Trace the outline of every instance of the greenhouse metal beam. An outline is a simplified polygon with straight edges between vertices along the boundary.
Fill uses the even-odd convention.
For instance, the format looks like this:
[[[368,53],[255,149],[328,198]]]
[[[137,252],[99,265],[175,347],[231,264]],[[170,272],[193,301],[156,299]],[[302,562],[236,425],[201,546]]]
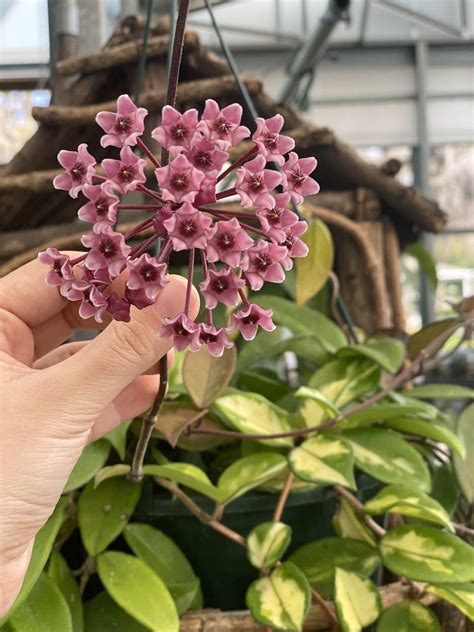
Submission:
[[[461,39],[463,36],[463,32],[461,29],[453,27],[445,23],[430,17],[430,16],[412,10],[396,3],[391,0],[372,0],[370,1],[409,20],[422,26],[434,29],[439,31],[446,35]]]

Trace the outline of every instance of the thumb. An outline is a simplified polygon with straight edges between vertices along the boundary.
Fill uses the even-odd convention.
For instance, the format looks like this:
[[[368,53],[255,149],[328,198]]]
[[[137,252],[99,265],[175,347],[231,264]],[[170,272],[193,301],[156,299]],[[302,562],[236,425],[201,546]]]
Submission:
[[[175,316],[184,310],[187,281],[182,276],[170,275],[168,283],[159,294],[154,305],[141,310],[132,309],[131,321],[127,323],[114,321],[110,324],[92,341],[75,355],[47,370],[57,373],[55,383],[59,385],[58,389],[68,401],[75,401],[78,396],[83,403],[87,394],[87,408],[91,407],[91,412],[96,412],[113,400],[121,391],[137,377],[146,371],[171,349],[173,343],[172,338],[159,338],[162,318]],[[190,304],[189,315],[193,320],[199,311],[199,296],[193,287]]]

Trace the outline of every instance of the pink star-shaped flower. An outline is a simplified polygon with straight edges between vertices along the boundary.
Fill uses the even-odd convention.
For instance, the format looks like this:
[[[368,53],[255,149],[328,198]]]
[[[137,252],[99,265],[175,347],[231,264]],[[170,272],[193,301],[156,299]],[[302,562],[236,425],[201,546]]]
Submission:
[[[208,242],[206,251],[208,260],[210,262],[222,261],[232,267],[236,267],[239,265],[243,252],[250,248],[254,242],[242,228],[236,217],[229,220],[216,222],[216,223],[208,235]]]
[[[291,152],[288,159],[282,168],[282,173],[283,179],[282,183],[284,190],[289,192],[297,205],[303,203],[305,196],[316,194],[319,192],[319,185],[314,179],[308,176],[315,170],[318,161],[313,157],[301,158],[300,160],[295,152]]]
[[[162,223],[166,229],[176,251],[194,248],[205,248],[207,243],[207,237],[212,220],[196,209],[190,203],[186,202],[170,217]]]
[[[102,185],[89,185],[85,184],[82,189],[82,193],[89,201],[78,210],[78,217],[82,220],[90,223],[94,223],[103,221],[114,224],[117,218],[117,206],[119,202],[119,198],[115,195],[111,193]]]
[[[293,266],[292,258],[298,258],[307,256],[309,250],[307,245],[300,239],[298,237],[305,233],[308,229],[308,225],[306,221],[298,221],[297,223],[287,228],[285,232],[285,239],[280,242],[280,245],[287,248],[287,255],[281,262],[283,266],[286,270],[290,270]]]
[[[279,134],[284,124],[284,119],[279,113],[271,118],[267,119],[260,118],[256,118],[257,128],[252,137],[258,148],[261,154],[265,157],[267,162],[273,161],[279,165],[283,165],[285,161],[283,155],[293,149],[295,145],[294,141],[291,137]]]
[[[193,143],[189,151],[185,152],[185,154],[189,160],[195,167],[209,176],[216,176],[229,157],[229,153],[215,148],[215,144],[204,138],[203,138]]]
[[[156,169],[155,172],[161,191],[163,199],[172,201],[177,203],[186,202],[193,202],[200,187],[204,174],[193,166],[189,161],[184,154],[181,154],[167,166]]]
[[[129,96],[124,94],[118,97],[117,102],[117,112],[111,112],[105,111],[99,112],[96,116],[96,121],[101,128],[107,133],[101,137],[101,143],[102,147],[113,146],[121,148],[126,145],[135,145],[137,142],[137,137],[143,134],[144,130],[144,120],[148,112],[145,108],[138,108],[133,102]]]
[[[187,149],[191,148],[194,143],[201,135],[198,129],[198,113],[196,109],[189,109],[183,114],[171,106],[167,105],[163,109],[162,114],[161,125],[152,130],[151,135],[161,145],[167,149],[176,148],[178,147]]]
[[[107,304],[108,310],[112,317],[114,319],[119,321],[128,322],[130,321],[130,307],[131,309],[130,301],[125,298],[123,298],[114,291],[107,299]]]
[[[232,145],[236,145],[243,139],[249,136],[250,132],[247,127],[240,125],[243,110],[241,106],[235,103],[225,107],[221,110],[217,102],[212,99],[207,99],[205,103],[205,107],[199,124],[199,128],[206,138],[215,142],[220,148],[225,150]]]
[[[237,170],[237,178],[235,186],[237,192],[240,196],[242,206],[250,206],[254,205],[259,206],[270,207],[274,205],[275,201],[273,197],[269,192],[282,182],[282,176],[279,172],[265,169],[266,159],[261,155],[257,155],[254,159],[248,162],[242,167]]]
[[[91,270],[100,270],[105,268],[113,278],[118,276],[126,264],[126,259],[131,249],[125,242],[123,234],[114,231],[110,224],[100,223],[94,226],[94,231],[88,234],[83,236],[82,241],[83,245],[90,249],[85,260],[86,267]]]
[[[229,331],[239,330],[244,339],[248,341],[255,338],[259,326],[266,331],[272,331],[276,328],[272,320],[272,309],[264,309],[255,304],[250,304],[249,306],[237,311],[232,314]]]
[[[65,170],[65,172],[55,177],[53,181],[54,188],[68,191],[71,198],[77,198],[78,194],[81,190],[83,185],[92,183],[92,178],[95,174],[95,169],[96,159],[87,151],[87,144],[83,143],[78,146],[78,151],[61,150],[58,154],[58,161]]]
[[[281,264],[287,255],[287,251],[286,247],[277,245],[260,239],[257,244],[246,252],[240,268],[245,271],[245,276],[252,290],[260,290],[265,282],[281,283],[285,277]]]
[[[135,292],[143,292],[153,303],[159,291],[169,282],[167,278],[167,264],[158,262],[155,257],[150,256],[147,252],[135,259],[129,259],[127,262],[127,267],[130,272],[129,279],[127,280],[126,287]]]
[[[183,313],[179,313],[175,318],[164,318],[162,322],[162,327],[159,334],[161,338],[173,337],[174,345],[178,351],[182,351],[188,348],[192,351],[196,351],[202,346],[199,339],[200,331],[200,326]]]
[[[216,327],[212,325],[202,323],[199,326],[200,329],[199,334],[199,340],[201,344],[206,346],[210,354],[216,357],[222,356],[225,348],[231,348],[234,344],[228,339],[226,329],[221,327]]]
[[[120,150],[120,160],[109,159],[105,159],[101,162],[108,180],[108,185],[124,193],[131,191],[136,190],[138,184],[143,184],[146,180],[144,169],[146,165],[146,160],[142,159],[135,155],[130,146],[126,145]]]
[[[94,317],[97,322],[101,323],[108,306],[107,300],[97,286],[86,280],[82,279],[73,282],[63,295],[72,301],[77,301],[81,300],[81,304],[79,308],[79,314],[81,318],[86,319]]]
[[[290,195],[287,193],[280,193],[274,195],[275,206],[273,208],[269,207],[258,207],[255,214],[256,214],[267,237],[277,243],[282,242],[286,237],[285,229],[298,222],[298,215],[285,207],[290,202]]]
[[[207,278],[200,284],[200,288],[205,300],[206,307],[213,310],[219,302],[231,307],[235,307],[238,302],[238,290],[245,286],[245,281],[239,278],[231,268],[219,270],[209,270]]]
[[[38,256],[39,261],[51,267],[51,270],[47,273],[46,280],[46,284],[53,286],[61,286],[76,279],[75,278],[69,256],[61,253],[55,248],[48,248],[44,251],[39,253]]]

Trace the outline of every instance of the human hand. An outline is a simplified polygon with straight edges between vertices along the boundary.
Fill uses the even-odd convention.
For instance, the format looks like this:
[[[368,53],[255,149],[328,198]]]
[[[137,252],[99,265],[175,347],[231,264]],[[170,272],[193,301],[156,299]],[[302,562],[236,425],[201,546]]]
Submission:
[[[139,414],[150,407],[157,392],[159,377],[154,372],[155,363],[172,348],[172,340],[158,338],[162,317],[174,317],[184,308],[186,280],[173,274],[153,305],[141,311],[133,309],[131,323],[115,322],[102,324],[103,331],[93,341],[62,344],[77,329],[100,327],[95,321],[83,321],[78,314],[78,305],[63,298],[56,287],[46,286],[44,279],[47,268],[37,261],[33,261],[0,280],[0,406],[1,410],[0,477],[1,498],[0,517],[0,618],[7,612],[19,591],[28,566],[35,535],[52,513],[67,480],[85,445],[104,435],[122,422]],[[199,300],[196,292],[192,295],[190,318],[197,316]],[[123,275],[113,282],[112,287],[120,293],[127,279]]]

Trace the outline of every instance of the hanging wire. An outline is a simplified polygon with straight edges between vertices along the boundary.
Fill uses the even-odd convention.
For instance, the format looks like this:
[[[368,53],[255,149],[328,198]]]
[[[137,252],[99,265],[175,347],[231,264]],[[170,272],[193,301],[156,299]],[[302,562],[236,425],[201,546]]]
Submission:
[[[214,29],[223,53],[227,61],[243,99],[245,105],[253,120],[258,117],[258,112],[250,94],[240,76],[238,67],[232,52],[225,41],[214,14],[211,2],[208,0],[204,0],[208,12]],[[360,342],[354,328],[354,323],[346,303],[340,293],[338,292],[336,296],[336,300],[337,306],[351,336],[356,344]],[[296,204],[292,200],[291,204],[294,211],[300,219],[304,219],[304,217]],[[279,170],[278,165],[273,165],[275,169]]]
[[[220,45],[240,91],[246,107],[253,120],[259,116],[256,108],[245,84],[242,80],[234,57],[222,35],[222,33],[217,23],[211,4],[208,0],[204,0],[207,9],[214,29]]]
[[[143,87],[148,48],[148,41],[151,24],[152,13],[154,0],[147,0],[147,13],[145,26],[142,47],[141,53],[139,58],[134,96],[136,105],[139,105],[139,99]]]

